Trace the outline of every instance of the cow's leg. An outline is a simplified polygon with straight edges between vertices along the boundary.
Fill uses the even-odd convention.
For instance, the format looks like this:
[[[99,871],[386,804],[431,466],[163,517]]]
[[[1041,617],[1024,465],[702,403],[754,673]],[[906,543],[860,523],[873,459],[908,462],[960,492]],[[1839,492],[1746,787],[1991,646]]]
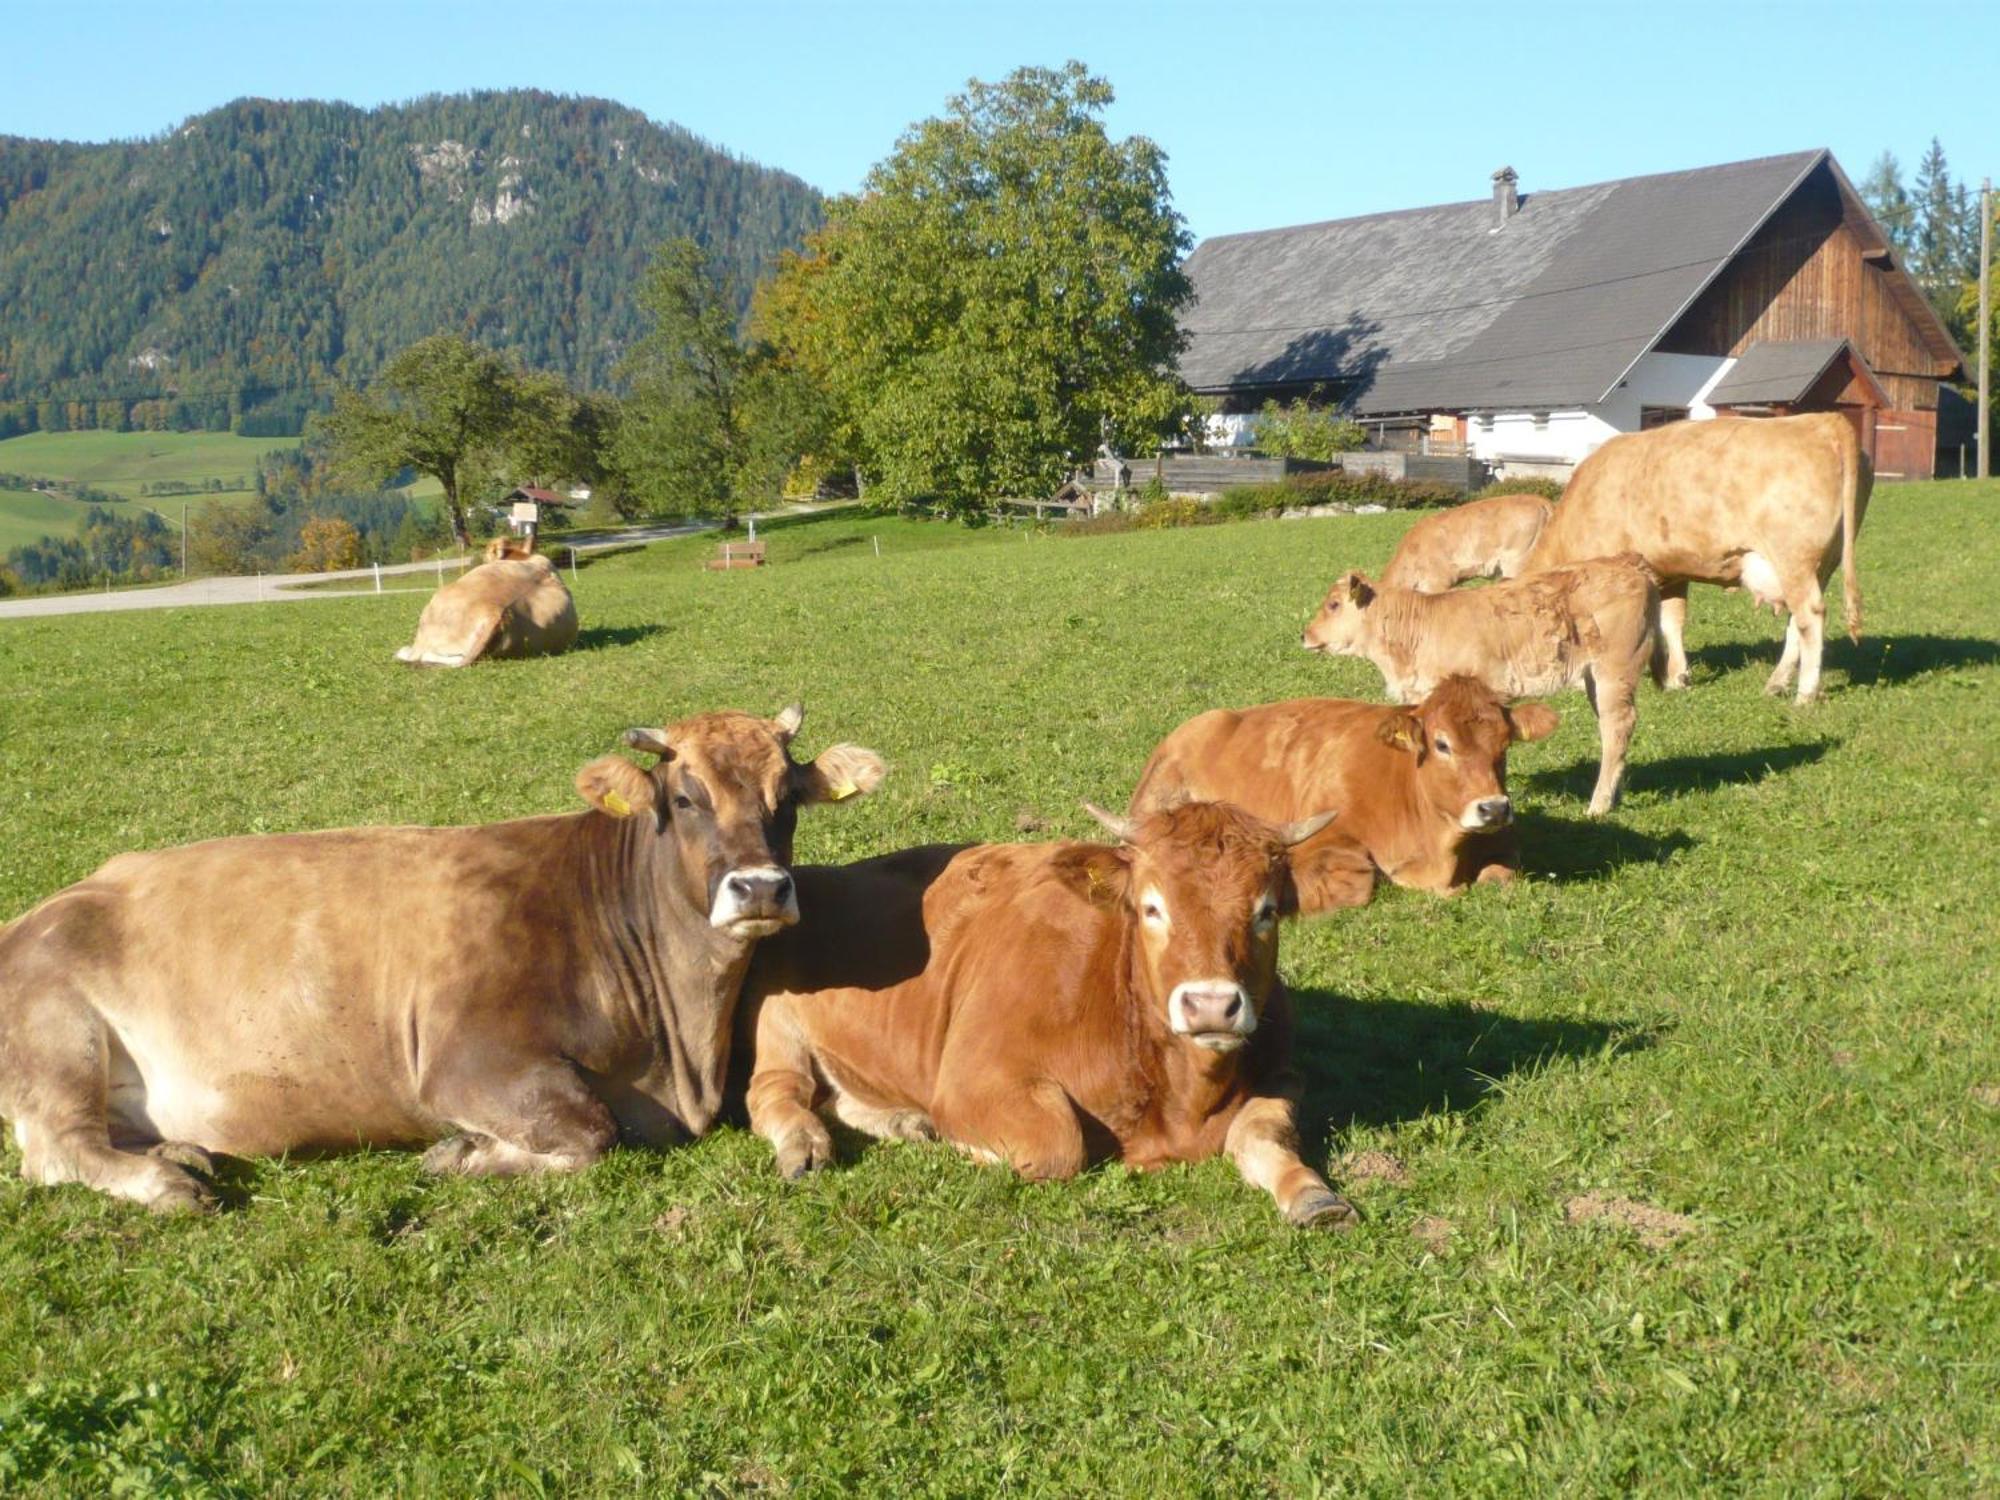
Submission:
[[[1809,577],[1787,596],[1787,603],[1793,614],[1788,628],[1788,646],[1793,629],[1798,633],[1798,682],[1795,703],[1802,705],[1815,701],[1819,695],[1824,638],[1825,610],[1824,596],[1816,579]]]
[[[1796,616],[1788,615],[1785,637],[1780,659],[1765,685],[1764,693],[1775,696],[1784,693],[1790,686],[1797,670],[1801,648],[1800,632]]]
[[[1288,1222],[1297,1226],[1343,1230],[1351,1229],[1360,1221],[1357,1211],[1300,1158],[1291,1101],[1263,1095],[1249,1100],[1231,1121],[1224,1148],[1248,1183],[1271,1193]]]
[[[835,1117],[848,1127],[879,1139],[919,1141],[936,1139],[935,1125],[922,1110],[867,1105],[836,1085],[831,1106]]]
[[[1626,754],[1636,717],[1636,677],[1597,681],[1593,699],[1600,735],[1600,770],[1588,811],[1591,816],[1601,816],[1611,811],[1618,799],[1625,768]]]
[[[1666,675],[1664,685],[1669,691],[1687,687],[1689,679],[1685,640],[1685,629],[1689,584],[1684,581],[1662,583],[1659,631],[1666,655]]]
[[[511,1056],[487,1053],[428,1080],[421,1094],[426,1108],[461,1132],[438,1142],[422,1159],[426,1171],[467,1175],[512,1175],[550,1171],[575,1172],[594,1164],[614,1143],[617,1133],[614,1117],[565,1057],[553,1052]]]
[[[940,1110],[936,1121],[943,1136],[982,1159],[1003,1161],[1030,1180],[1062,1180],[1078,1174],[1087,1162],[1087,1152],[1080,1121],[1066,1091],[1052,1081],[987,1076],[957,1090],[941,1078],[939,1096],[952,1100],[948,1110]]]
[[[108,1103],[109,1058],[115,1044],[104,1023],[83,995],[66,986],[41,996],[13,1016],[13,1035],[0,1040],[0,1052],[13,1072],[8,1106],[26,1180],[49,1185],[75,1182],[165,1213],[198,1210],[212,1205],[210,1190],[186,1167],[207,1164],[206,1155],[195,1148],[164,1146],[126,1150],[113,1144]]]
[[[1334,838],[1314,849],[1298,852],[1292,860],[1291,873],[1300,913],[1315,913],[1338,908],[1364,906],[1372,897],[1377,875],[1376,867],[1365,850],[1351,840]]]
[[[811,1045],[787,998],[780,996],[766,999],[759,1008],[755,1026],[754,1066],[748,1089],[747,1104],[751,1129],[773,1147],[779,1174],[791,1180],[829,1164],[834,1157],[830,1133],[813,1108],[819,1093]]]

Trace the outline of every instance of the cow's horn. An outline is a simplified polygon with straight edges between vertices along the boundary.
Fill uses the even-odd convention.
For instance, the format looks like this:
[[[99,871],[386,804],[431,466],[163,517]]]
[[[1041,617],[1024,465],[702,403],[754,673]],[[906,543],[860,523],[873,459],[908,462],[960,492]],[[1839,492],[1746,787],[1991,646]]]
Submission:
[[[805,710],[801,702],[795,701],[783,707],[775,717],[775,722],[783,739],[788,740],[797,733],[802,724]]]
[[[1328,811],[1320,814],[1295,821],[1282,826],[1278,831],[1280,843],[1287,848],[1295,846],[1307,840],[1333,822],[1338,815],[1337,811]]]
[[[1092,802],[1086,800],[1081,804],[1088,813],[1123,843],[1131,843],[1136,841],[1137,824],[1134,820],[1115,815]]]
[[[622,736],[623,743],[633,749],[659,756],[664,760],[671,758],[672,752],[663,730],[655,728],[634,727],[626,730]]]

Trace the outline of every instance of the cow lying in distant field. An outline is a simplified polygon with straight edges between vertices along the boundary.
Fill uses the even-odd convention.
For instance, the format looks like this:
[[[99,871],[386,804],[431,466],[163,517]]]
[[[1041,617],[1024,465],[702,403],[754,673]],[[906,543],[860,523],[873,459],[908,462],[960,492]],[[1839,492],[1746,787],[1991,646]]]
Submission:
[[[422,611],[414,643],[395,652],[398,660],[420,665],[465,666],[484,657],[515,658],[562,653],[575,643],[579,627],[573,599],[549,557],[530,553],[483,563],[437,591]]]
[[[721,1100],[738,991],[754,944],[800,916],[788,863],[798,807],[873,789],[883,772],[873,752],[842,744],[801,765],[787,751],[803,712],[793,705],[774,720],[723,712],[625,733],[626,744],[661,758],[649,772],[614,754],[583,766],[576,786],[595,811],[462,828],[376,828],[224,839],[119,858],[0,929],[0,1115],[11,1120],[29,1181],[83,1184],[166,1211],[201,1206],[209,1151],[258,1156],[313,1149],[436,1142],[424,1159],[431,1171],[482,1174],[577,1170],[597,1160],[618,1136],[662,1146],[707,1129]]]
[[[1324,826],[1324,815],[1281,830],[1228,806],[1194,802],[1128,822],[1092,809],[1122,840],[1117,847],[1072,843],[916,849],[844,867],[797,870],[805,914],[799,927],[764,946],[745,986],[744,1025],[754,1029],[755,1060],[748,1099],[752,1128],[772,1145],[786,1177],[828,1164],[833,1146],[818,1109],[877,1137],[942,1137],[1032,1178],[1066,1178],[1104,1157],[1146,1167],[1229,1154],[1247,1181],[1271,1193],[1292,1224],[1347,1228],[1355,1211],[1299,1158],[1293,1124],[1290,1005],[1276,974],[1278,921],[1291,904],[1286,849]]]
[[[1445,894],[1474,882],[1510,879],[1519,862],[1506,783],[1506,754],[1511,743],[1544,738],[1556,728],[1556,713],[1539,703],[1509,708],[1473,677],[1450,677],[1413,709],[1336,699],[1303,699],[1199,715],[1174,730],[1152,753],[1131,802],[1134,818],[1189,797],[1231,802],[1260,817],[1282,823],[1307,815],[1304,809],[1338,808],[1337,822],[1292,850],[1290,860],[1300,911],[1310,913],[1368,902],[1378,873],[1398,884]]]
[[[1404,534],[1382,576],[1382,585],[1431,592],[1442,592],[1469,578],[1511,579],[1523,572],[1523,565],[1549,519],[1554,505],[1539,496],[1523,493],[1469,502],[1420,519]]]
[[[1594,816],[1609,812],[1617,801],[1636,712],[1636,687],[1650,665],[1657,682],[1663,674],[1664,658],[1657,652],[1660,597],[1654,578],[1637,558],[1627,555],[1543,571],[1481,589],[1428,594],[1376,585],[1354,571],[1335,584],[1301,638],[1309,651],[1366,657],[1382,672],[1387,692],[1397,702],[1414,703],[1449,675],[1476,677],[1501,697],[1543,695],[1581,684],[1599,721],[1601,766],[1588,811]]]
[[[1823,590],[1837,563],[1843,567],[1845,617],[1850,638],[1858,642],[1863,614],[1853,551],[1872,488],[1872,467],[1852,425],[1839,413],[1815,413],[1784,418],[1689,421],[1613,438],[1579,464],[1526,566],[1529,572],[1628,551],[1643,557],[1662,584],[1661,628],[1667,685],[1680,688],[1687,680],[1684,628],[1689,582],[1742,586],[1761,604],[1783,604],[1790,612],[1783,651],[1765,691],[1781,694],[1797,674],[1797,703],[1818,696],[1826,610]]]

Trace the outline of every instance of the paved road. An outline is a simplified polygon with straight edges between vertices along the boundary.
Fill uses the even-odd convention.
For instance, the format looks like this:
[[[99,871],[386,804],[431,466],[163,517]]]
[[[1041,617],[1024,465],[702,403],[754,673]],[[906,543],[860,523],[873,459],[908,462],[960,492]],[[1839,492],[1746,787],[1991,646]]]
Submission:
[[[373,568],[335,572],[268,575],[261,578],[228,576],[198,579],[178,584],[105,593],[70,593],[0,601],[0,619],[109,611],[221,605],[353,597],[352,591],[302,587],[342,580],[372,580],[376,576]],[[716,523],[705,521],[668,524],[579,536],[574,545],[583,552],[664,539],[714,528]],[[383,566],[380,571],[383,579],[409,574],[437,576],[438,563],[430,562]],[[551,536],[549,550],[559,560],[571,541]],[[467,566],[467,559],[445,559],[443,566],[447,572]]]

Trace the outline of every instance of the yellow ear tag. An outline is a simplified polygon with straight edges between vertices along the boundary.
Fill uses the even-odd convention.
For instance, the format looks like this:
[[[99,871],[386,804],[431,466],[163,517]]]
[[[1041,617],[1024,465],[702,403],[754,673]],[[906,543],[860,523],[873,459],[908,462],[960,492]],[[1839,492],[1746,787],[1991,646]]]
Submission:
[[[603,795],[602,801],[605,808],[619,818],[633,816],[633,808],[628,801],[615,791],[606,791]]]
[[[829,800],[837,802],[856,794],[859,788],[850,782],[843,782],[832,787],[828,792]]]

